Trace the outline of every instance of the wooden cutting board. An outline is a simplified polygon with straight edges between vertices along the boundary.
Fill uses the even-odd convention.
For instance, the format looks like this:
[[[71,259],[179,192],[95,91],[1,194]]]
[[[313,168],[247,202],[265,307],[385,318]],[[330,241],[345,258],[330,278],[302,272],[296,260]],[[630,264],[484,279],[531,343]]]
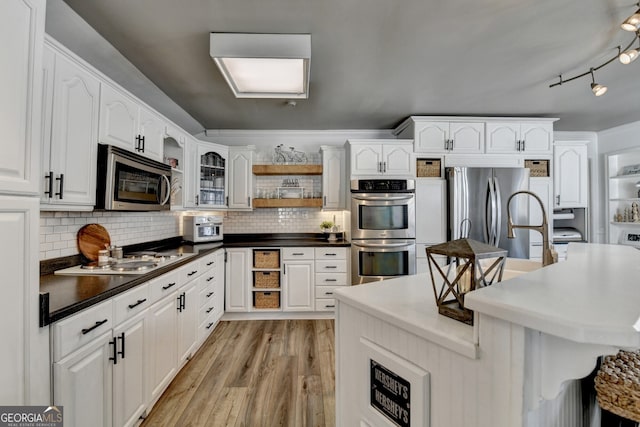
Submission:
[[[98,261],[98,251],[104,249],[108,249],[111,243],[109,234],[103,226],[94,223],[92,224],[88,224],[79,229],[77,236],[77,243],[80,253],[85,257],[91,261]]]

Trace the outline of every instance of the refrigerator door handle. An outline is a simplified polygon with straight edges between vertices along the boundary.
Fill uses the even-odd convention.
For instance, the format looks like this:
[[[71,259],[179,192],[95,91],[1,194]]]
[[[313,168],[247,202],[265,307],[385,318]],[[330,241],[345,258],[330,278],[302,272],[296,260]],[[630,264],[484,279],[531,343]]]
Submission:
[[[486,243],[491,244],[493,237],[494,221],[493,217],[494,207],[494,199],[492,182],[489,180],[487,183],[487,189],[485,201],[485,223],[483,229],[484,235],[484,239]]]
[[[497,220],[495,227],[495,241],[492,245],[497,246],[500,241],[502,218],[501,208],[502,204],[501,199],[501,192],[498,179],[493,177],[495,191],[494,195],[495,199],[496,215],[495,215]]]

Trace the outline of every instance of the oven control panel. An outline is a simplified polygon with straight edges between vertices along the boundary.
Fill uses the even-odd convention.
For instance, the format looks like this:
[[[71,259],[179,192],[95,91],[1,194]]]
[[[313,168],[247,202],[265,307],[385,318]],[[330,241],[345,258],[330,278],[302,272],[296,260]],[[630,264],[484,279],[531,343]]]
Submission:
[[[400,192],[411,192],[415,191],[415,180],[397,179],[360,179],[360,180],[351,180],[351,192],[383,192],[387,193]]]

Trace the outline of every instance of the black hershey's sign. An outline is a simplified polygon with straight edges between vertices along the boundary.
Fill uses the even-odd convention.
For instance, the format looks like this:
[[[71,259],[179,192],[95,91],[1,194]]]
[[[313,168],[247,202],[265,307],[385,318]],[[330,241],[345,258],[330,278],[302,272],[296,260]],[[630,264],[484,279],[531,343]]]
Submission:
[[[370,381],[371,387],[370,404],[389,419],[396,425],[402,427],[410,427],[410,383],[406,380],[370,358]]]

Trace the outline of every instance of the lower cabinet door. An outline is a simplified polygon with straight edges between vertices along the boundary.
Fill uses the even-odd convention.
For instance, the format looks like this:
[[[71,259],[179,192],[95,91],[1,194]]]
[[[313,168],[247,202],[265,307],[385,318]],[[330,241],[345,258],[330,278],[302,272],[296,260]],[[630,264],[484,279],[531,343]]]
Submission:
[[[148,317],[145,311],[114,329],[114,337],[117,341],[118,349],[118,358],[113,367],[113,416],[114,426],[135,426],[147,406],[148,398],[146,379],[146,372],[148,364],[146,363],[148,334]]]
[[[152,343],[149,347],[149,388],[151,395],[151,402],[155,402],[176,374],[177,370],[177,305],[176,300],[178,293],[174,292],[173,294],[156,303],[149,309],[150,333],[150,342]]]
[[[310,311],[314,310],[314,302],[315,298],[313,286],[314,270],[314,261],[288,261],[284,263],[283,276],[283,310],[288,311]]]
[[[182,299],[182,304],[178,311],[178,365],[181,366],[191,357],[196,347],[198,334],[197,329],[198,325],[199,295],[198,289],[196,285],[197,279],[183,286],[178,292]]]
[[[64,423],[65,427],[103,426],[108,427],[112,426],[112,386],[113,364],[112,359],[114,351],[111,329],[108,332],[54,364],[54,404],[64,406]]]

